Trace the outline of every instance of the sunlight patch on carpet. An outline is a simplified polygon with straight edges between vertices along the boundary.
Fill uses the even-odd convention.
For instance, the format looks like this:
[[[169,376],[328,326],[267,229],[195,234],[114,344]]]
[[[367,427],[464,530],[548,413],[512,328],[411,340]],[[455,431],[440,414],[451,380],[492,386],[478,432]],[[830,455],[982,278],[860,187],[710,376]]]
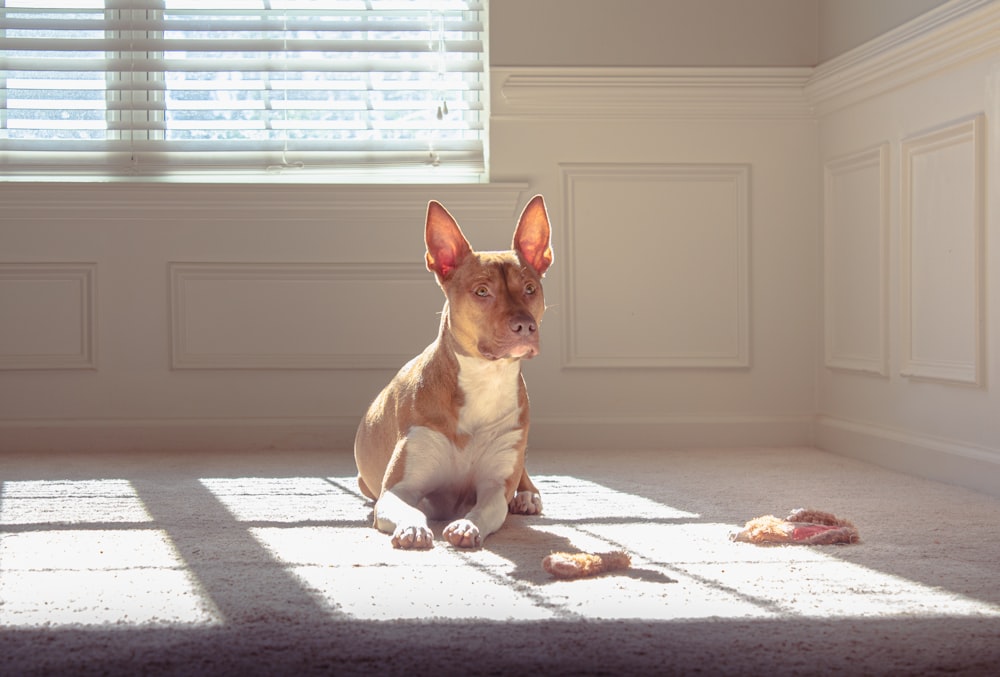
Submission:
[[[206,624],[214,620],[164,534],[151,530],[133,531],[54,531],[0,535],[0,600],[0,627],[64,625],[123,625]]]
[[[188,625],[214,623],[216,618],[166,534],[147,524],[153,520],[128,480],[111,479],[79,481],[4,481],[0,493],[0,526],[7,527],[0,535],[0,627],[31,627],[75,624],[133,626],[176,624]]]
[[[350,519],[356,520],[364,500],[360,495],[354,494],[325,478],[315,477],[255,478],[202,478],[201,483],[216,496],[237,520],[245,522],[261,521],[278,522],[312,522]],[[343,487],[356,485],[356,478],[342,478]]]
[[[130,482],[123,479],[74,480],[39,480],[4,482],[0,491],[0,525],[55,523],[71,524],[85,522],[99,523],[148,522],[152,519]]]

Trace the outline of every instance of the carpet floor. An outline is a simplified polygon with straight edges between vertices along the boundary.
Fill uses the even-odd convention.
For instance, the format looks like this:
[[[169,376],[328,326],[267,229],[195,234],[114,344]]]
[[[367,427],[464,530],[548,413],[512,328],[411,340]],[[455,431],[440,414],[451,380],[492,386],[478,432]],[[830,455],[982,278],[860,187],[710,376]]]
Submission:
[[[924,480],[808,448],[583,453],[532,451],[528,463],[545,501],[542,516],[509,516],[506,525],[478,550],[459,551],[440,541],[430,551],[398,551],[371,526],[371,504],[356,491],[352,455],[320,452],[0,455],[0,675],[297,675],[406,674],[636,675],[997,674],[1000,654],[1000,499]],[[758,546],[730,541],[729,535],[754,516],[785,513],[800,506],[824,510],[855,522],[862,542],[844,546]],[[553,580],[540,566],[551,551],[607,551],[617,548],[632,553],[631,569],[582,580]]]

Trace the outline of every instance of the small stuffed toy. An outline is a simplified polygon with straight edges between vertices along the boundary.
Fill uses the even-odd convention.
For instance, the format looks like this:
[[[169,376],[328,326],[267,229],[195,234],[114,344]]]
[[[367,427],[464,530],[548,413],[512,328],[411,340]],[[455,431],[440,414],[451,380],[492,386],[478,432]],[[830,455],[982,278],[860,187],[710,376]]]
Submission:
[[[600,553],[575,553],[555,552],[545,557],[542,563],[544,570],[555,578],[568,579],[588,577],[628,568],[631,564],[631,558],[629,554],[623,551],[615,551]]]
[[[857,543],[860,539],[857,528],[849,521],[840,519],[829,513],[813,510],[800,509],[792,511],[784,520],[768,514],[748,521],[742,531],[731,535],[731,540],[756,544],[796,544],[817,545]]]

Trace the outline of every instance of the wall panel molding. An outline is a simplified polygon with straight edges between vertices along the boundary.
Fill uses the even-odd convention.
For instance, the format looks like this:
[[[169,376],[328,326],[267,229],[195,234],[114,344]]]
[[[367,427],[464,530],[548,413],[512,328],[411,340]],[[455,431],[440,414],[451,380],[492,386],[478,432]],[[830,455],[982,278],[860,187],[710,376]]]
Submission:
[[[825,364],[830,368],[888,376],[889,308],[889,204],[890,198],[889,143],[883,144],[831,160],[824,166],[824,330]]]
[[[96,263],[50,263],[18,262],[0,264],[0,370],[97,369],[97,316]]]
[[[745,164],[598,164],[561,164],[564,189],[565,304],[564,366],[599,368],[745,368],[750,366],[750,166]]]
[[[553,118],[562,120],[593,119],[769,119],[810,118],[813,110],[804,97],[803,87],[813,71],[809,68],[727,68],[707,67],[685,68],[654,67],[644,68],[593,68],[559,67],[490,68],[496,91],[492,101],[494,119],[523,118]]]
[[[399,368],[431,340],[435,312],[441,308],[440,290],[428,281],[428,273],[421,264],[397,263],[366,264],[346,263],[174,263],[169,263],[171,368],[176,369],[340,369]],[[373,321],[371,308],[380,308],[379,316],[395,318],[391,323]]]
[[[981,387],[985,385],[985,303],[986,293],[985,244],[985,115],[978,115],[904,138],[901,150],[901,307],[902,375],[917,378]]]

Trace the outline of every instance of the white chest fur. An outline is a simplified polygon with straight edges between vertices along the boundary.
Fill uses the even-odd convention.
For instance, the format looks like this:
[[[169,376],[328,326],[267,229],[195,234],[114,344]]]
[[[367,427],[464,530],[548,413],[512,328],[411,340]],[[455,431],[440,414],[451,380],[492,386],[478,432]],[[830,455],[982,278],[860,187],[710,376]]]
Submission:
[[[492,361],[461,356],[457,356],[459,364],[459,386],[464,396],[464,403],[459,413],[458,432],[475,436],[492,431],[498,434],[516,427],[519,416],[518,400],[520,364],[513,360],[498,360]]]

